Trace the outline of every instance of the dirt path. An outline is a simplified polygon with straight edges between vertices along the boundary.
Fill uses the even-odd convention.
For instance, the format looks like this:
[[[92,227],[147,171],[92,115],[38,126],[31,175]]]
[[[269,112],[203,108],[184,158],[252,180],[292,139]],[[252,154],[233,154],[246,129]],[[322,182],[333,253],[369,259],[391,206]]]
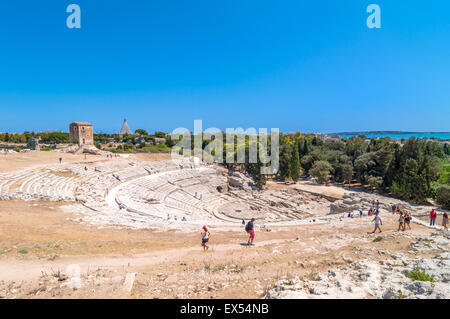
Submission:
[[[202,249],[198,246],[193,247],[179,248],[127,256],[98,256],[64,257],[56,261],[42,261],[4,260],[0,261],[0,280],[11,280],[15,281],[36,279],[43,273],[50,274],[58,270],[64,271],[68,266],[73,265],[79,266],[82,272],[86,272],[90,269],[104,267],[112,268],[141,267],[176,261],[182,259],[188,261],[193,258],[191,253]],[[241,251],[244,249],[249,249],[254,248],[243,245],[246,243],[238,243],[234,244],[222,244],[210,246],[211,251],[220,252],[235,250]],[[286,242],[288,240],[267,240],[256,244],[255,247],[263,247],[268,245]]]

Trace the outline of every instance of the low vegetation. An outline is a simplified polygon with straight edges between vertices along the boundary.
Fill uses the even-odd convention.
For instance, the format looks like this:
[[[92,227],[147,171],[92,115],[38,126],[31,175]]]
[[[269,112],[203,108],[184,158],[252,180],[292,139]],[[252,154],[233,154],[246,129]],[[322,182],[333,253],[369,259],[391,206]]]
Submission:
[[[412,280],[416,281],[426,281],[433,282],[435,281],[434,277],[436,276],[432,275],[430,275],[423,271],[419,270],[421,269],[415,268],[413,270],[409,272],[409,276]]]

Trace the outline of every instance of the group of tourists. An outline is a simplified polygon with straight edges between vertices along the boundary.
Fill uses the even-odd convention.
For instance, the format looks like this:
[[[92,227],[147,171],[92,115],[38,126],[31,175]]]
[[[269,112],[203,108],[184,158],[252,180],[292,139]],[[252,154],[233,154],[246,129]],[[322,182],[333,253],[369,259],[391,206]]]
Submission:
[[[253,242],[255,237],[254,224],[255,220],[253,217],[245,226],[245,230],[248,234],[249,236],[247,244],[249,246],[254,246]],[[204,251],[209,249],[209,245],[208,247],[207,244],[211,236],[210,232],[206,226],[203,226],[202,229],[201,236],[202,240],[201,245],[203,247]],[[243,223],[245,224],[245,222],[243,219]]]
[[[392,214],[398,214],[399,218],[398,219],[398,227],[397,231],[405,231],[407,226],[410,231],[412,229],[410,224],[412,219],[411,213],[405,210],[400,209],[400,205],[392,205]],[[373,233],[378,229],[380,233],[381,231],[380,225],[382,225],[381,218],[379,217],[379,213],[378,208],[375,212],[375,216],[372,222],[375,222],[375,227]],[[435,209],[430,210],[430,226],[436,226],[437,213]],[[447,231],[448,227],[448,214],[443,212],[442,219],[442,225]],[[362,211],[360,211],[360,216],[362,216]]]
[[[401,231],[399,230],[405,231],[406,229],[406,225],[411,231],[410,222],[412,219],[411,215],[409,212],[400,210],[399,212],[399,216],[398,223],[399,223],[397,231]]]
[[[170,220],[172,217],[170,214],[167,214],[167,220]],[[184,216],[181,220],[184,222],[188,221],[187,220],[186,216],[185,218]],[[174,220],[177,221],[178,221],[178,218],[175,214],[174,216]]]
[[[392,208],[392,214],[397,214],[399,215],[398,222],[398,227],[397,231],[405,231],[407,226],[409,230],[411,230],[411,226],[410,223],[412,219],[412,218],[411,214],[407,211],[405,210],[401,210],[399,205],[393,205]],[[372,220],[375,221],[375,228],[373,232],[374,233],[377,228],[381,231],[382,230],[378,227],[383,223],[381,223],[381,219],[379,216],[379,211],[378,208],[375,212],[375,218]],[[377,202],[377,207],[378,205],[378,200]]]
[[[405,231],[407,226],[410,231],[411,229],[410,223],[412,219],[411,214],[405,210],[401,210],[398,205],[394,205],[392,209],[394,213],[398,212],[399,216],[398,223],[398,227],[397,231]],[[379,203],[377,200],[376,204],[374,201],[372,207],[369,211],[369,216],[374,215],[372,222],[374,222],[374,230],[370,233],[374,233],[378,230],[380,234],[382,232],[381,227],[383,224],[382,220],[380,216],[379,207]],[[254,223],[255,219],[253,217],[246,225],[244,220],[242,220],[242,224],[245,225],[245,230],[249,236],[247,244],[249,246],[253,245],[253,243],[255,236],[254,227]],[[210,247],[207,244],[211,235],[209,231],[205,225],[201,233],[202,239],[201,245],[205,251]],[[430,213],[430,226],[434,226],[437,215],[436,211],[433,209]],[[442,222],[442,226],[446,229],[448,229],[448,214],[444,212]],[[360,217],[364,216],[362,210],[360,210]],[[353,218],[353,214],[349,213],[348,217]]]
[[[436,225],[437,213],[433,208],[430,212],[430,226],[434,226]],[[441,225],[446,229],[448,229],[448,214],[443,212]]]

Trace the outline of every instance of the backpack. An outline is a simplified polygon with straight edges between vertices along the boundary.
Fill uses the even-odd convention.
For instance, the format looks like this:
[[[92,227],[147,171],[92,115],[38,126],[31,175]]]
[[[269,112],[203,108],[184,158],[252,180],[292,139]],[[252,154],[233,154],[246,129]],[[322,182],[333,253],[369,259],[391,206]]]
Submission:
[[[248,222],[245,227],[245,231],[248,232],[249,232],[250,229],[249,224]]]

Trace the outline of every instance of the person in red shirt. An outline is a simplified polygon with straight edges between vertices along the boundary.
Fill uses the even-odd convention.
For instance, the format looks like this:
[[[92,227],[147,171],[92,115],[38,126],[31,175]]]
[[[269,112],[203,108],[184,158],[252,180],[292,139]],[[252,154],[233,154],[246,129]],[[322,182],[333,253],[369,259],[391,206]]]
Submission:
[[[435,226],[435,220],[436,222],[437,214],[436,212],[433,208],[430,213],[430,226]]]

